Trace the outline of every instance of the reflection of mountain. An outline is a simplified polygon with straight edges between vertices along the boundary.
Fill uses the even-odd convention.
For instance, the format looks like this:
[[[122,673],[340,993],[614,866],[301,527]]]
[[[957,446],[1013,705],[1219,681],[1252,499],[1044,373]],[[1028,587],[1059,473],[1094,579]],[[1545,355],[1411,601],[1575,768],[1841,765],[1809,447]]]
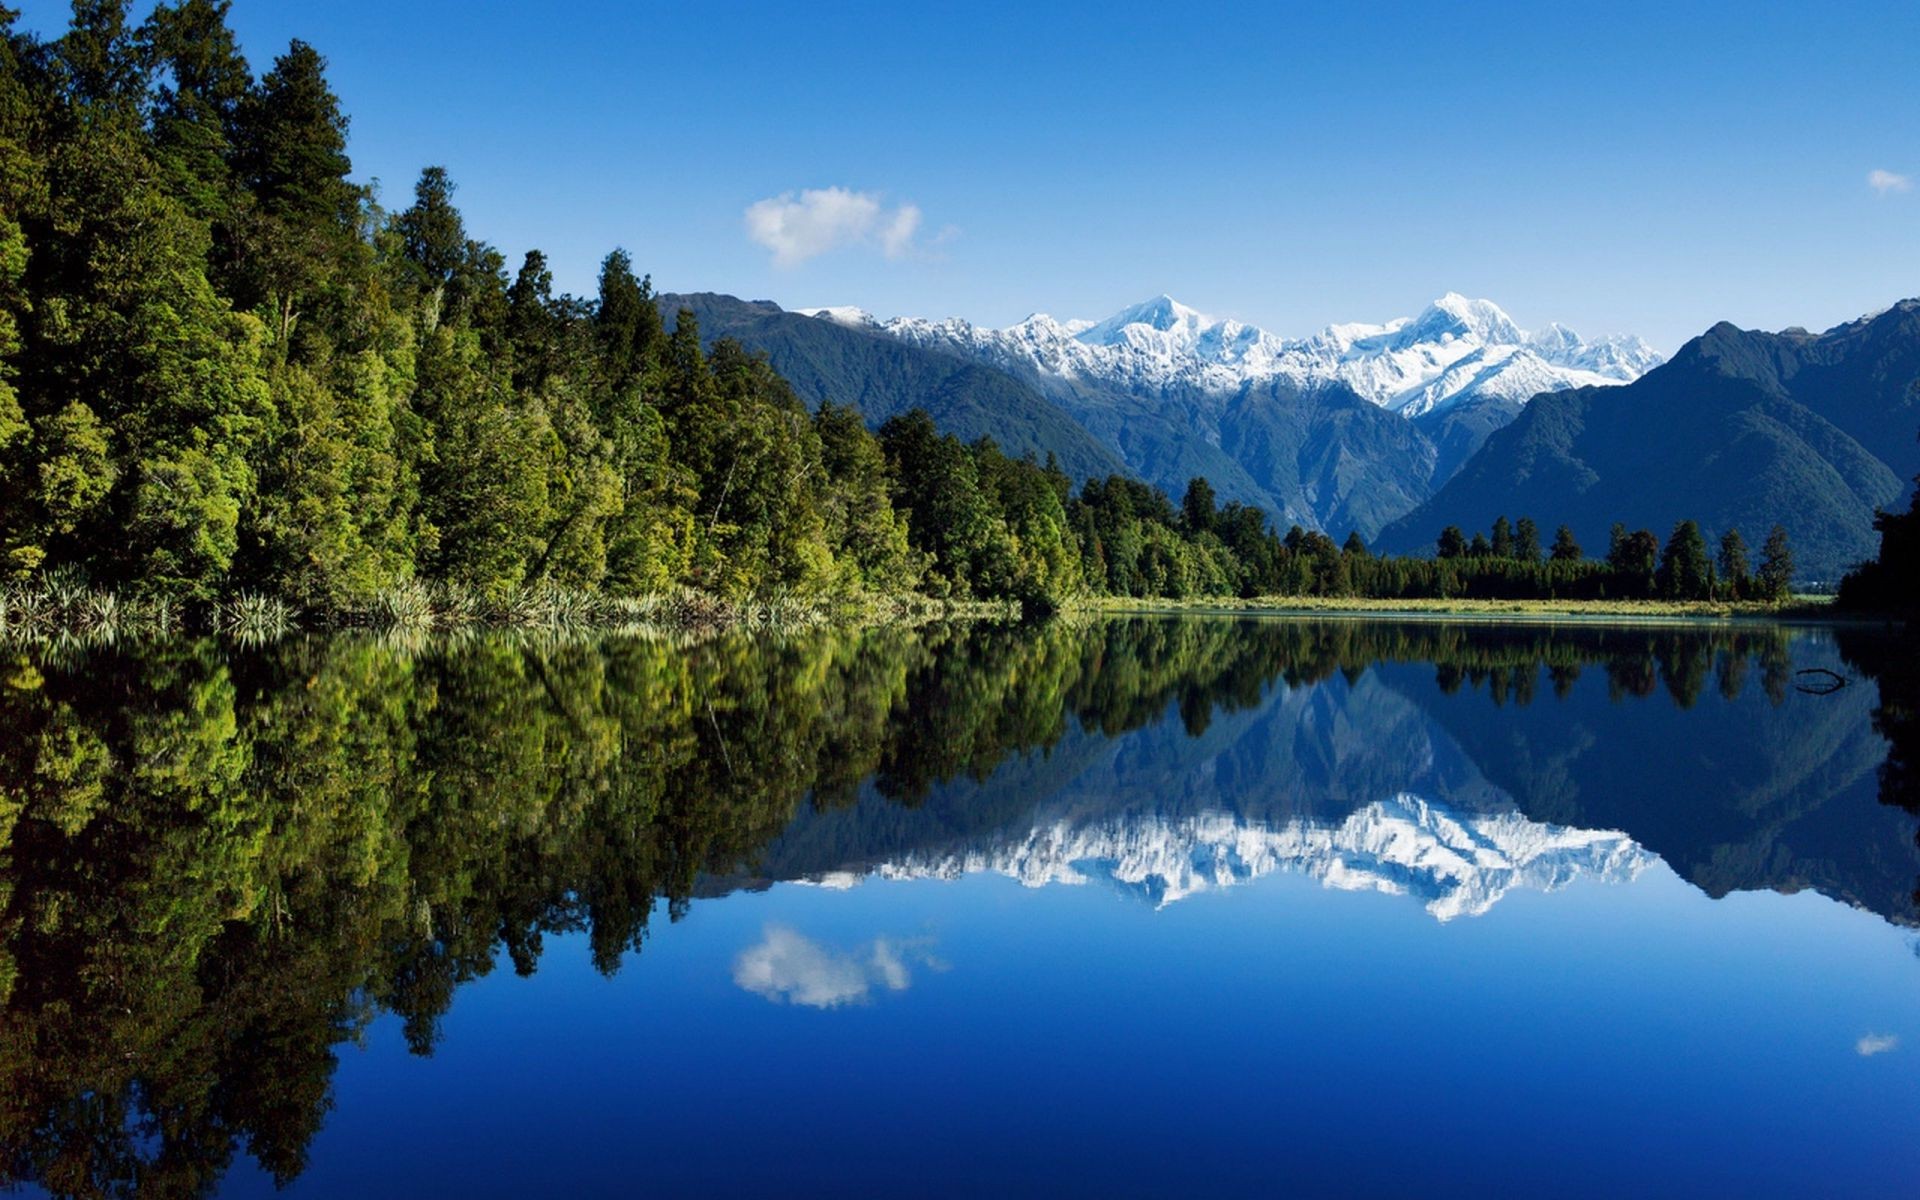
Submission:
[[[1275,685],[1259,703],[1195,721],[1174,721],[1172,708],[1115,737],[1071,729],[1045,754],[1016,755],[984,779],[947,780],[907,809],[869,791],[847,808],[803,813],[758,859],[758,881],[996,872],[1033,883],[1107,878],[1158,903],[1274,870],[1300,870],[1336,886],[1376,887],[1420,896],[1438,916],[1481,911],[1511,887],[1553,887],[1580,873],[1625,879],[1656,855],[1713,897],[1749,889],[1815,890],[1904,924],[1916,921],[1912,886],[1920,861],[1909,843],[1910,816],[1879,803],[1873,771],[1887,753],[1869,718],[1875,689],[1857,686],[1823,698],[1794,691],[1791,672],[1805,666],[1845,667],[1823,634],[1724,641],[1702,632],[1611,628],[1535,637],[1493,630],[1436,635],[1454,657],[1433,662],[1434,646],[1369,655],[1346,645],[1341,668],[1295,686]]]
[[[1586,827],[1623,829],[1702,890],[1716,897],[1738,890],[1817,891],[1905,924],[1919,920],[1911,894],[1918,861],[1905,844],[1912,818],[1879,802],[1875,768],[1886,758],[1887,745],[1871,726],[1875,689],[1856,685],[1828,695],[1805,694],[1782,684],[1794,669],[1813,667],[1847,671],[1828,638],[1811,634],[1796,641],[1790,663],[1783,655],[1760,665],[1761,679],[1740,676],[1740,667],[1701,645],[1690,664],[1672,658],[1658,668],[1671,679],[1692,671],[1717,676],[1716,687],[1683,711],[1663,702],[1617,702],[1615,697],[1632,678],[1651,685],[1661,648],[1651,636],[1637,667],[1630,656],[1608,671],[1593,671],[1569,684],[1555,702],[1496,707],[1474,689],[1447,693],[1430,672],[1405,663],[1377,668],[1383,679],[1416,703],[1531,818]],[[1778,701],[1766,694],[1770,670]]]
[[[1299,818],[1277,829],[1246,824],[1226,814],[1172,820],[1148,818],[1078,826],[1063,822],[1034,828],[1018,839],[945,855],[909,856],[876,868],[882,878],[953,877],[982,870],[1007,875],[1030,887],[1103,878],[1162,906],[1208,888],[1231,886],[1280,871],[1297,871],[1336,889],[1413,895],[1439,920],[1483,913],[1514,888],[1553,891],[1585,875],[1616,883],[1633,877],[1654,860],[1622,834],[1555,827],[1534,822],[1519,814],[1461,814],[1405,792],[1362,807],[1337,824],[1323,825]]]

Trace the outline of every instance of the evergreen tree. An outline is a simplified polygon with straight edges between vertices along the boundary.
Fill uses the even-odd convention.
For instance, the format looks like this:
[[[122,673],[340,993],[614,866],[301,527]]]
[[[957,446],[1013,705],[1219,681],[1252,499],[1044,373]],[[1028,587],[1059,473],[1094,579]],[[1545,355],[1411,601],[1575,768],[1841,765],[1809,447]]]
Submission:
[[[1522,516],[1515,527],[1512,557],[1530,566],[1539,564],[1542,554],[1542,550],[1538,527],[1531,517]]]
[[[1729,592],[1731,598],[1742,599],[1746,597],[1751,587],[1751,572],[1747,545],[1738,528],[1734,526],[1724,533],[1720,542],[1718,558],[1718,572],[1723,585]]]
[[[1676,524],[1663,551],[1657,573],[1660,594],[1669,599],[1689,600],[1710,599],[1713,593],[1714,579],[1713,565],[1704,539],[1696,522],[1684,519]]]
[[[1776,524],[1771,530],[1763,546],[1761,563],[1755,577],[1755,583],[1762,597],[1777,601],[1789,596],[1795,569],[1793,557],[1786,530],[1783,525]]]
[[[1438,557],[1442,559],[1457,559],[1465,556],[1468,551],[1468,544],[1464,534],[1459,527],[1450,525],[1440,533],[1437,545]]]
[[[222,276],[230,281],[236,303],[245,308],[264,305],[271,309],[276,343],[284,354],[301,315],[320,299],[316,293],[335,278],[354,249],[361,193],[347,178],[352,167],[346,153],[347,120],[324,75],[325,61],[311,45],[295,39],[256,88],[235,107],[236,167],[250,190],[252,206],[238,233],[237,261]]]
[[[1558,527],[1550,553],[1550,557],[1553,562],[1580,562],[1585,556],[1569,526],[1564,524]]]
[[[1182,502],[1182,512],[1185,530],[1190,534],[1200,534],[1212,531],[1217,515],[1215,491],[1205,477],[1195,477],[1190,481]]]
[[[415,186],[414,203],[395,219],[405,259],[412,267],[418,285],[427,292],[441,291],[454,281],[466,259],[468,243],[463,220],[452,200],[455,187],[443,166],[430,166],[423,171]]]
[[[1498,516],[1493,526],[1490,548],[1491,555],[1496,558],[1509,559],[1515,557],[1515,541],[1512,527],[1505,515]]]

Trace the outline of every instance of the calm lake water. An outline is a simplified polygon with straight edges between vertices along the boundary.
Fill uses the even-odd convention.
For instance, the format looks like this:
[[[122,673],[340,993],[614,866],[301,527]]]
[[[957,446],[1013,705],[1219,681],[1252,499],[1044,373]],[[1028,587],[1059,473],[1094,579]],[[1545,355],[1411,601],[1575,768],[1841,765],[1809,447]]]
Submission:
[[[1872,629],[1137,619],[1026,629],[989,626],[571,643],[486,638],[420,645],[321,637],[250,651],[212,643],[0,653],[0,1182],[36,1193],[266,1196],[870,1194],[1920,1195],[1920,646]]]

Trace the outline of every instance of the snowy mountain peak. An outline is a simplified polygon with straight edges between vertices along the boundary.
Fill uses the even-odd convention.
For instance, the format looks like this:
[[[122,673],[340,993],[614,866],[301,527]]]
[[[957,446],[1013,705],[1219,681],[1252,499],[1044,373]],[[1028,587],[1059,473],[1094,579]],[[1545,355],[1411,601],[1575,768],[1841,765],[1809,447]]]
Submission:
[[[1471,299],[1451,291],[1435,301],[1419,316],[1398,331],[1402,344],[1457,339],[1471,339],[1483,345],[1509,346],[1521,344],[1526,336],[1501,308],[1489,300]]]
[[[1663,360],[1636,337],[1612,337],[1589,342],[1559,324],[1529,336],[1496,303],[1448,292],[1416,316],[1380,323],[1334,324],[1309,337],[1288,339],[1240,322],[1214,319],[1163,294],[1128,307],[1102,321],[1060,321],[1039,312],[1006,330],[981,327],[957,318],[938,321],[906,317],[877,322],[856,308],[805,310],[929,348],[959,353],[1005,369],[1037,375],[1044,386],[1092,383],[1146,396],[1199,392],[1227,397],[1250,385],[1281,378],[1306,388],[1339,383],[1377,404],[1413,418],[1479,395],[1520,402],[1547,391],[1630,382]]]
[[[1195,340],[1202,332],[1216,323],[1198,311],[1182,304],[1164,293],[1153,298],[1128,307],[1106,320],[1091,325],[1078,335],[1078,340],[1091,345],[1112,345],[1125,342],[1130,328],[1141,327],[1162,333],[1180,334]]]
[[[863,309],[853,306],[829,306],[825,307],[803,308],[792,310],[800,315],[822,318],[843,325],[856,328],[876,328],[881,324],[872,314]]]

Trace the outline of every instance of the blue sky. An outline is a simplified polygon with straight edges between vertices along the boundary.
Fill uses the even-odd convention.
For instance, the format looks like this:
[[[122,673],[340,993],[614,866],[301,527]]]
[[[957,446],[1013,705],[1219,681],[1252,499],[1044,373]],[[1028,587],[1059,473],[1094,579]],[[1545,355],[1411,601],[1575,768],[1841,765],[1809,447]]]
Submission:
[[[1920,6],[1910,2],[1825,4],[1154,6],[677,4],[235,0],[233,21],[258,70],[295,35],[320,47],[352,117],[355,167],[398,207],[424,164],[447,165],[471,229],[509,253],[546,249],[565,288],[587,291],[605,250],[624,244],[661,287],[1008,324],[1035,310],[1096,318],[1156,292],[1284,333],[1411,313],[1447,289],[1496,299],[1525,327],[1558,320],[1584,332],[1638,331],[1667,351],[1719,318],[1750,326],[1829,325],[1920,291]],[[64,25],[66,4],[13,0],[42,33]]]

